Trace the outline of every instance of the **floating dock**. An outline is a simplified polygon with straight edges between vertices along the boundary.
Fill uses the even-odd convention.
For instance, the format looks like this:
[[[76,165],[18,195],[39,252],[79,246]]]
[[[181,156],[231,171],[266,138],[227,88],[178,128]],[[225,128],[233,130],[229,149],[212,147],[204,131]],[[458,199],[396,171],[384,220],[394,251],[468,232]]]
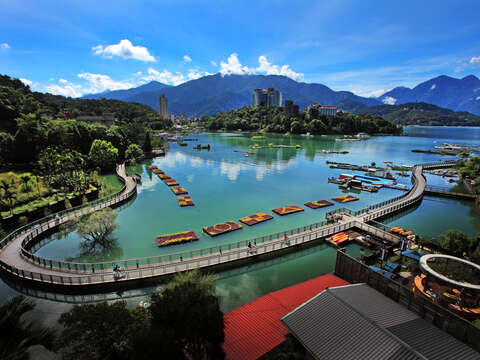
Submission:
[[[181,232],[177,233],[161,235],[156,238],[157,244],[160,247],[173,245],[177,245],[183,243],[194,241],[198,240],[198,236],[192,231],[184,231],[186,232]]]
[[[360,199],[351,195],[343,195],[345,196],[341,196],[333,198],[331,199],[333,200],[340,203],[345,203],[358,200]]]
[[[161,180],[170,179],[170,176],[169,175],[162,172],[163,173],[159,173],[157,174],[158,176]]]
[[[164,174],[165,173],[161,170],[157,168],[156,168],[152,170],[152,172],[158,175],[160,174]]]
[[[155,165],[151,165],[149,166],[148,167],[149,170],[151,170],[159,168]]]
[[[228,222],[216,224],[211,226],[207,226],[203,227],[203,231],[207,234],[213,237],[222,234],[241,229],[243,225],[239,224],[238,224],[233,221],[226,221]]]
[[[166,185],[171,186],[176,186],[180,184],[175,180],[171,178],[163,180]]]
[[[174,187],[170,189],[172,190],[172,192],[176,195],[183,195],[188,194],[188,192],[185,188],[181,187]]]
[[[320,200],[316,201],[313,201],[305,203],[304,205],[310,208],[315,209],[321,208],[334,205],[333,203],[326,200]]]
[[[286,206],[278,208],[273,209],[272,211],[279,215],[284,216],[282,215],[287,215],[298,212],[304,211],[304,209],[300,207],[295,205],[290,205],[292,206]]]
[[[252,215],[239,219],[239,221],[249,226],[255,225],[262,222],[272,219],[274,217],[266,213],[261,212],[253,215]]]
[[[194,206],[194,203],[190,196],[180,196],[177,198],[181,207],[188,206]]]

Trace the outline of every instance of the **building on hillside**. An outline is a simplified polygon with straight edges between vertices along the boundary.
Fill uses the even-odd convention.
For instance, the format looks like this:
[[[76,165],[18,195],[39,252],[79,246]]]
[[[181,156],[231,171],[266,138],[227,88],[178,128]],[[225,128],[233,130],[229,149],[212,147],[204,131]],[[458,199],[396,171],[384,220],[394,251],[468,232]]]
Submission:
[[[170,114],[170,120],[175,123],[176,122],[186,122],[188,119],[186,114],[182,113],[180,114]]]
[[[312,108],[313,108],[317,109],[320,115],[325,115],[336,116],[339,111],[336,107],[332,106],[322,106],[320,105],[316,102],[315,102],[306,109],[308,110]]]
[[[328,288],[296,308],[280,319],[289,330],[310,353],[315,359],[391,359],[480,359],[480,354],[410,310],[364,283]],[[334,340],[341,336],[341,342]]]
[[[274,90],[274,88],[269,88],[267,89],[256,89],[253,91],[252,104],[254,106],[266,106],[270,107],[277,106],[282,106],[282,94],[279,90]]]
[[[81,121],[89,123],[99,123],[108,126],[112,125],[119,120],[116,118],[114,113],[104,113],[100,116],[82,115],[76,117],[76,121]]]
[[[158,99],[158,110],[160,117],[165,118],[163,119],[168,119],[168,101],[164,94],[161,94]]]
[[[298,114],[299,112],[299,106],[294,104],[292,100],[285,100],[284,113],[286,117],[299,115]]]

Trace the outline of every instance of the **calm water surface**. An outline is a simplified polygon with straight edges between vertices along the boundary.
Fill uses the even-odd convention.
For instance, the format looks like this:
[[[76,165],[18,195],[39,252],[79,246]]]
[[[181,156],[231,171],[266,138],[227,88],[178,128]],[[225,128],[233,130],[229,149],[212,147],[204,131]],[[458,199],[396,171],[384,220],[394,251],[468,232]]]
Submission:
[[[271,209],[287,205],[303,206],[304,202],[331,198],[343,194],[336,185],[327,183],[327,178],[347,171],[330,169],[325,161],[383,165],[383,161],[391,161],[399,165],[412,165],[417,163],[453,159],[449,157],[428,154],[412,153],[412,149],[428,150],[445,142],[464,144],[480,144],[480,128],[407,127],[404,132],[409,136],[395,137],[375,137],[359,142],[337,142],[333,137],[269,136],[264,140],[251,140],[250,135],[233,133],[205,134],[193,135],[199,142],[189,142],[187,148],[172,144],[166,156],[129,169],[143,175],[137,198],[119,210],[118,222],[119,226],[115,233],[120,249],[102,261],[159,255],[201,248],[248,239],[324,220],[327,209],[312,210],[306,207],[304,212],[282,217],[274,215],[274,220],[213,238],[202,233],[203,226],[240,218],[258,212],[271,213]],[[335,251],[324,244],[264,262],[221,273],[217,288],[222,297],[222,308],[227,311],[266,293],[333,271]],[[407,228],[421,234],[434,237],[451,228],[458,228],[472,235],[480,232],[480,216],[471,203],[433,197],[426,197],[418,208],[383,222]],[[58,259],[74,258],[79,261],[89,261],[79,257],[79,236],[71,234],[63,238],[56,239],[37,251],[38,255]],[[146,168],[151,164],[155,164],[186,188],[196,205],[190,208],[180,208],[175,196],[168,187]],[[159,249],[154,243],[155,236],[193,229],[201,239],[193,243]],[[382,189],[377,193],[350,193],[360,199],[344,205],[354,210],[399,195],[398,190]],[[266,145],[270,144],[301,145],[301,149],[247,149],[252,144]],[[427,174],[427,184],[449,187],[444,178]],[[3,299],[16,292],[2,283],[0,294]],[[324,154],[318,153],[321,149],[350,152],[346,155]],[[198,143],[211,145],[211,150],[196,151],[192,147]],[[353,245],[347,250],[355,256],[359,255],[359,246]],[[256,152],[249,158],[234,150]],[[396,181],[410,185],[410,178],[399,177]],[[60,308],[49,301],[41,301],[42,306]],[[131,302],[139,302],[137,297]]]

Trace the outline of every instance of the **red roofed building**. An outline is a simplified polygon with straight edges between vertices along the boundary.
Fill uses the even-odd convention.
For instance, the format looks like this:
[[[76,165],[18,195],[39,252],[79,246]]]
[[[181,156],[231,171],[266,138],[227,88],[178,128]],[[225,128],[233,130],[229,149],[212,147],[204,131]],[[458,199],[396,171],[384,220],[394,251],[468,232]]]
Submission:
[[[280,320],[285,315],[326,288],[350,284],[334,275],[329,274],[273,292],[235,309],[225,315],[225,337],[224,348],[227,360],[241,360],[256,359],[265,354],[283,342],[288,331]]]

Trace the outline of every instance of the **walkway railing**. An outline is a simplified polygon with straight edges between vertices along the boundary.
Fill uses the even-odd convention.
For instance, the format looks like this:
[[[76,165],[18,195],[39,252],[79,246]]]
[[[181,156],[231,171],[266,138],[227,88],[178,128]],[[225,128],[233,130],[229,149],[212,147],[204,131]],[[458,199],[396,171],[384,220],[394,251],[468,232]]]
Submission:
[[[294,235],[288,238],[286,243],[283,237],[283,232],[281,238],[263,243],[257,243],[254,251],[246,247],[205,254],[199,257],[188,259],[178,259],[171,262],[152,264],[130,268],[124,267],[124,275],[120,280],[124,281],[141,279],[163,275],[226,263],[251,257],[253,255],[260,255],[284,248],[308,242],[317,239],[329,236],[338,232],[346,230],[355,226],[356,222],[350,222],[337,224],[318,229],[314,231]],[[35,281],[60,285],[80,285],[99,284],[116,281],[110,267],[107,272],[94,272],[73,276],[70,274],[60,275],[48,274],[22,270],[2,262],[2,266],[9,272],[22,278]],[[120,264],[123,262],[116,262]]]
[[[383,202],[355,211],[344,208],[335,210],[326,214],[342,211],[356,217],[364,215],[361,219],[353,219],[349,222],[333,224],[324,221],[313,224],[252,239],[185,252],[135,259],[119,260],[112,262],[88,263],[75,263],[39,257],[28,251],[30,244],[34,242],[36,237],[43,232],[71,219],[120,202],[132,196],[136,191],[136,187],[124,194],[117,194],[108,198],[99,200],[96,205],[90,204],[61,212],[38,221],[16,230],[0,243],[0,249],[13,239],[23,235],[21,251],[22,257],[42,269],[51,270],[43,273],[27,271],[12,266],[0,260],[0,266],[10,272],[27,279],[62,284],[80,285],[107,282],[113,282],[111,268],[115,263],[126,269],[126,279],[136,279],[144,277],[154,276],[227,262],[248,256],[248,241],[256,245],[259,253],[273,251],[280,244],[285,244],[283,238],[285,233],[289,238],[289,246],[327,236],[347,229],[362,221],[369,221],[408,206],[420,200],[423,195],[423,190],[417,194],[416,172],[420,171],[420,176],[423,176],[420,169],[414,167],[412,175],[413,186],[409,192]],[[65,276],[56,274],[56,272],[67,272]],[[77,276],[72,274],[89,274],[81,276]],[[409,198],[412,194],[416,195]]]

